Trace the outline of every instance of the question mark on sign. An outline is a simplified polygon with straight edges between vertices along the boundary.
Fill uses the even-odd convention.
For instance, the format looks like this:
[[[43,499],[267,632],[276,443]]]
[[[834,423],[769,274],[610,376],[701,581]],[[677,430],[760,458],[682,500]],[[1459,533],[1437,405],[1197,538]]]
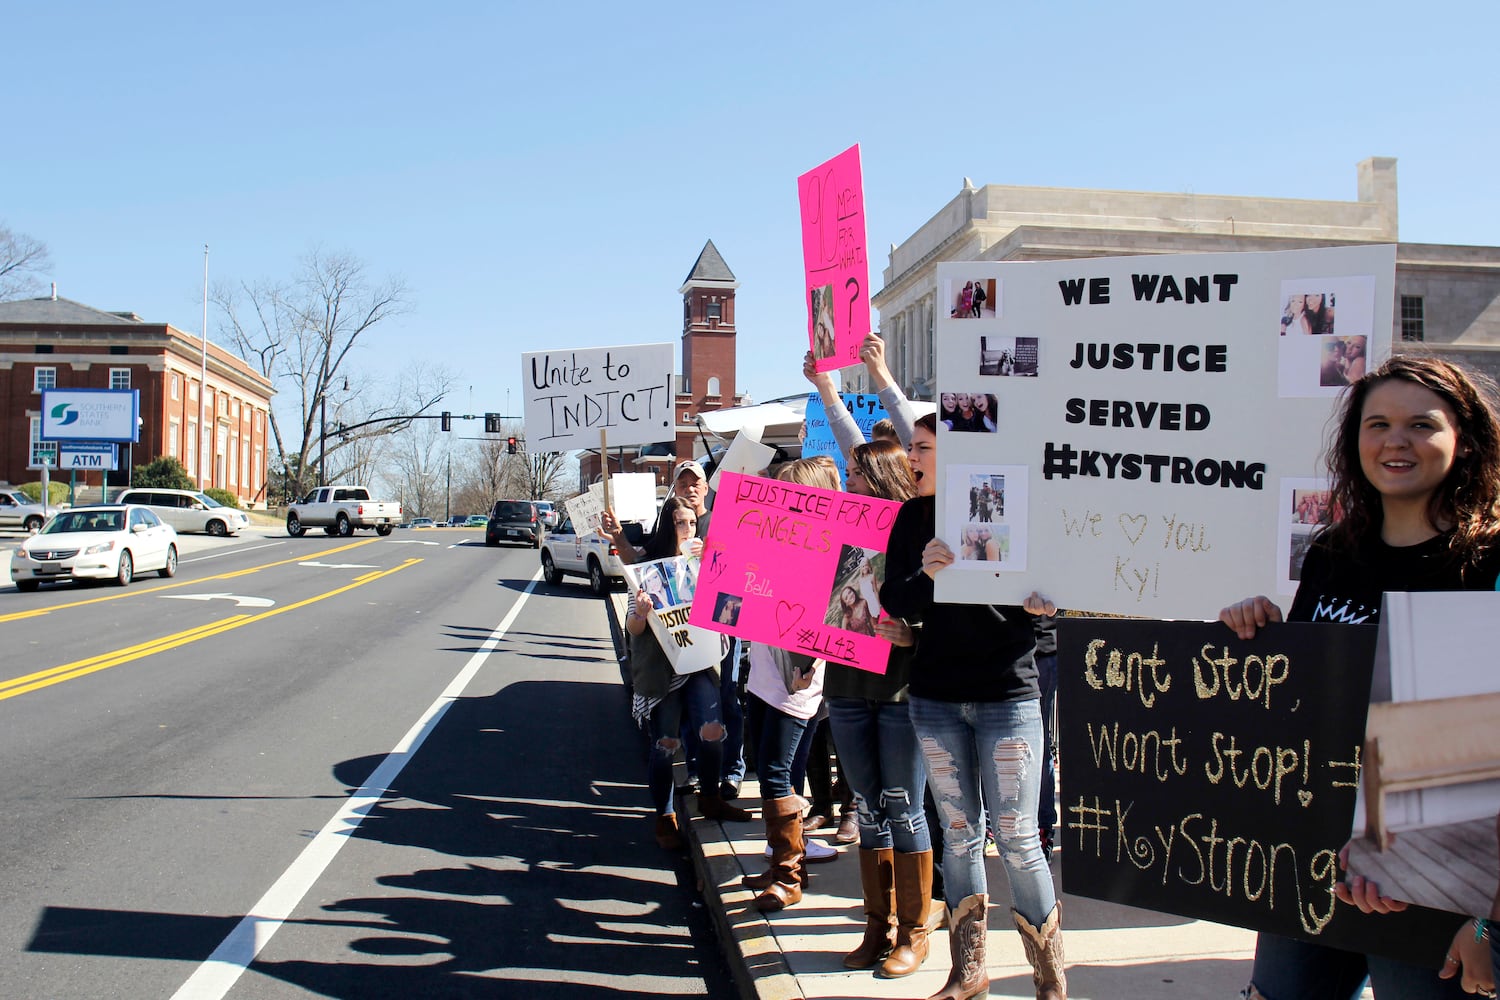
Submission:
[[[860,284],[857,278],[850,276],[846,281],[846,289],[853,285],[853,289],[850,295],[848,319],[846,330],[852,331],[853,327],[852,318],[852,312],[860,293]],[[857,347],[851,343],[851,356],[857,355]]]

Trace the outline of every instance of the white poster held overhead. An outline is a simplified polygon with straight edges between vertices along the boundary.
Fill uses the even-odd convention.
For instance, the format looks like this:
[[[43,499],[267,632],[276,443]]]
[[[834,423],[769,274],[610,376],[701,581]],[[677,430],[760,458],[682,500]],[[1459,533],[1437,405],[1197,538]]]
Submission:
[[[685,555],[624,566],[627,583],[633,593],[644,590],[653,610],[648,619],[653,636],[661,645],[676,673],[689,674],[718,665],[727,650],[728,636],[705,628],[688,624],[701,562]]]
[[[600,431],[607,431],[610,447],[636,446],[675,439],[672,382],[674,355],[671,343],[654,344],[525,353],[522,357],[525,423],[528,447],[533,451],[555,452],[600,447]]]
[[[651,473],[617,473],[610,476],[612,502],[616,516],[621,522],[634,521],[654,523],[657,509],[656,492],[656,477]]]
[[[1309,481],[1320,475],[1324,434],[1343,386],[1388,357],[1392,335],[1395,247],[1366,246],[1298,251],[1106,258],[1024,263],[943,263],[938,268],[937,374],[938,390],[938,534],[953,548],[957,562],[935,578],[935,597],[942,602],[1018,604],[1034,590],[1071,609],[1165,618],[1210,619],[1228,602],[1257,593],[1290,596],[1297,574],[1292,562],[1298,539],[1282,506],[1307,499]]]

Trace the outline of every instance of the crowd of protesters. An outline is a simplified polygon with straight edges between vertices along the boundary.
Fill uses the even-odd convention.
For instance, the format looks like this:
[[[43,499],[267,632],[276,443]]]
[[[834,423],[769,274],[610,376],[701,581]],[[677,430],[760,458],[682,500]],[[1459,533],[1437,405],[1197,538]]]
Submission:
[[[990,901],[984,857],[997,853],[1009,884],[1009,913],[1031,967],[1038,1000],[1067,997],[1061,916],[1050,867],[1057,818],[1054,737],[1057,595],[1034,594],[1019,606],[948,604],[934,600],[934,578],[955,562],[955,552],[936,534],[938,416],[918,417],[886,368],[882,339],[871,333],[859,352],[887,414],[867,440],[809,351],[803,371],[821,398],[847,473],[826,457],[783,462],[766,472],[778,478],[901,502],[886,550],[883,585],[850,589],[858,623],[892,644],[887,671],[879,675],[763,644],[726,640],[718,669],[674,676],[646,626],[654,606],[644,590],[631,596],[628,620],[636,718],[651,735],[649,774],[658,842],[668,850],[681,847],[669,772],[680,745],[694,762],[698,809],[710,819],[747,823],[751,813],[734,805],[750,759],[758,775],[769,866],[744,880],[763,912],[796,905],[808,880],[807,863],[837,854],[808,836],[838,818],[837,841],[857,844],[866,928],[843,964],[891,979],[911,975],[925,964],[931,934],[946,921],[952,972],[933,1000],[968,1000],[988,993],[986,949]],[[1397,357],[1354,381],[1341,400],[1339,435],[1331,450],[1332,502],[1320,505],[1318,529],[1290,618],[1304,620],[1324,590],[1344,588],[1378,607],[1381,589],[1495,589],[1500,567],[1500,439],[1492,384],[1445,361]],[[1489,923],[1480,916],[1458,929],[1440,975],[1429,969],[1261,934],[1247,999],[1356,998],[1369,980],[1379,1000],[1495,994]],[[679,463],[662,517],[644,549],[633,548],[610,512],[603,522],[627,561],[700,554],[710,518],[707,473],[697,461]],[[1244,638],[1282,613],[1268,598],[1255,596],[1226,607],[1220,618]],[[1337,890],[1344,903],[1374,914],[1403,909],[1373,883],[1353,876]]]

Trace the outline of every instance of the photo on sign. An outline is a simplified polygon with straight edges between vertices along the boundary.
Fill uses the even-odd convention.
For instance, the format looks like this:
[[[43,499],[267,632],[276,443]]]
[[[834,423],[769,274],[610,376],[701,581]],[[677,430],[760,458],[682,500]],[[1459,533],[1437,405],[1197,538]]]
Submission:
[[[1382,896],[1464,915],[1488,913],[1500,872],[1497,866],[1496,814],[1500,807],[1500,785],[1491,762],[1500,759],[1500,691],[1492,668],[1472,652],[1492,643],[1493,623],[1500,610],[1500,595],[1492,591],[1387,593],[1382,614],[1382,638],[1376,655],[1360,776],[1361,808],[1354,816],[1348,847],[1348,871],[1377,881]]]
[[[999,284],[996,278],[968,277],[961,281],[955,278],[944,281],[945,297],[949,304],[949,317],[955,319],[995,319],[997,315]]]
[[[969,521],[976,523],[990,523],[1004,518],[1005,496],[1005,476],[996,474],[983,473],[969,475]]]
[[[814,318],[813,325],[813,353],[816,360],[833,357],[836,352],[833,287],[831,283],[810,289],[811,303],[811,311]]]
[[[940,394],[938,417],[939,424],[947,431],[995,433],[997,429],[998,401],[995,395],[986,393],[956,392],[944,392]]]
[[[1278,520],[1277,576],[1279,580],[1278,593],[1289,595],[1294,594],[1300,581],[1302,567],[1308,550],[1321,525],[1329,523],[1337,514],[1332,508],[1331,493],[1325,480],[1314,478],[1288,478],[1281,481]]]
[[[862,548],[846,544],[842,546],[824,621],[825,625],[870,636],[875,636],[875,624],[881,614],[878,594],[885,577],[885,554],[879,550]]]
[[[1032,337],[980,337],[979,375],[1002,376],[1036,377],[1039,372],[1039,339]]]
[[[1330,336],[1321,338],[1321,355],[1319,373],[1319,384],[1324,387],[1344,387],[1363,376],[1366,370],[1366,336]]]
[[[967,570],[986,569],[993,571],[1016,572],[1024,569],[1026,556],[1027,474],[1023,466],[991,466],[955,465],[946,468],[942,494],[947,522],[954,525],[955,537],[944,537],[955,555],[954,568]]]
[[[964,526],[958,560],[965,562],[1003,562],[1008,559],[1010,548],[1010,529],[1008,525],[996,525],[989,523],[972,523]]]
[[[737,625],[744,601],[743,597],[728,593],[719,593],[716,597],[714,606],[713,621],[717,624],[728,626]]]
[[[1335,295],[1330,292],[1319,292],[1305,293],[1300,292],[1290,294],[1285,297],[1280,324],[1282,337],[1291,334],[1325,335],[1334,333],[1334,313]]]
[[[1286,279],[1281,281],[1277,305],[1278,355],[1278,387],[1281,397],[1331,397],[1364,373],[1371,361],[1370,353],[1374,348],[1374,277],[1359,276]],[[1265,316],[1268,336],[1271,316]]]

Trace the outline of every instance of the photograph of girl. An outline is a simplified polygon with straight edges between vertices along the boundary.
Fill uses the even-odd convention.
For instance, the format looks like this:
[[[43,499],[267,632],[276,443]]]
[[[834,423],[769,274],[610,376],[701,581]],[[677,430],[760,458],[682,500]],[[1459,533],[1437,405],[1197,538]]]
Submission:
[[[945,430],[954,431],[995,433],[997,429],[996,416],[998,409],[998,400],[994,395],[982,393],[955,393],[945,392],[940,394],[939,422]]]
[[[876,635],[875,624],[881,612],[878,596],[879,588],[884,580],[885,555],[881,551],[845,545],[842,549],[824,622],[833,627],[870,636]]]
[[[836,342],[833,295],[833,286],[829,284],[810,289],[811,312],[813,319],[813,338],[812,349],[815,359],[832,358],[836,352]]]

